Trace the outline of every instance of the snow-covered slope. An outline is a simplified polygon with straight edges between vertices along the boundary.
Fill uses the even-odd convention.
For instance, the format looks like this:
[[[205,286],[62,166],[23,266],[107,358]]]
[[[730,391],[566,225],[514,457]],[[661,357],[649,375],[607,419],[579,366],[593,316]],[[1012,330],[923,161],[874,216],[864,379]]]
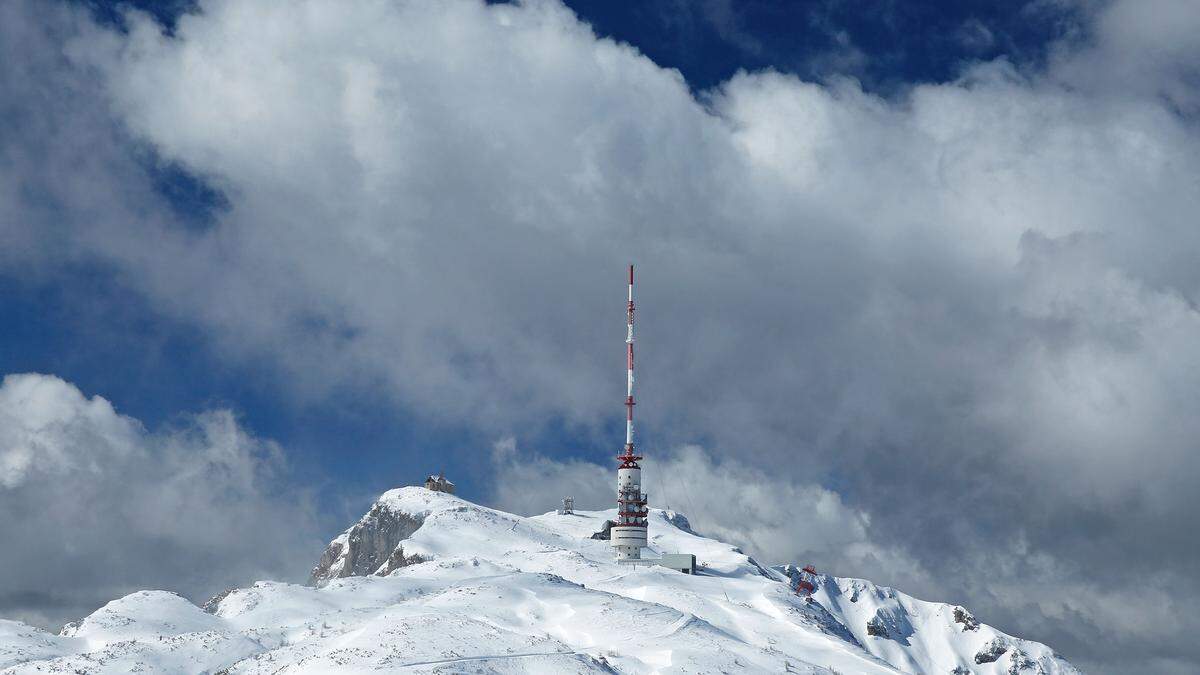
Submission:
[[[812,595],[814,602],[824,608],[852,633],[855,640],[870,652],[905,672],[924,673],[1042,673],[1073,672],[1047,645],[1013,637],[980,622],[962,606],[920,600],[891,588],[879,586],[867,580],[804,574],[793,565],[775,568],[791,579],[805,578],[815,583],[816,589]]]
[[[202,610],[176,595],[148,590],[116,600],[55,636],[19,623],[0,621],[0,668],[5,672],[322,672],[649,673],[653,672],[890,673],[1077,673],[1043,645],[1010,638],[960,613],[955,622],[955,607],[923,602],[861,580],[821,577],[812,603],[792,593],[788,568],[766,570],[733,547],[692,533],[680,515],[656,510],[651,513],[651,547],[660,552],[694,552],[704,569],[694,577],[656,567],[631,567],[614,564],[608,542],[590,538],[614,515],[612,511],[521,518],[418,487],[385,492],[364,518],[332,542],[313,573],[313,586],[266,582],[222,594]],[[996,660],[978,663],[975,654],[996,639],[1005,647]],[[866,625],[879,616],[887,635]]]

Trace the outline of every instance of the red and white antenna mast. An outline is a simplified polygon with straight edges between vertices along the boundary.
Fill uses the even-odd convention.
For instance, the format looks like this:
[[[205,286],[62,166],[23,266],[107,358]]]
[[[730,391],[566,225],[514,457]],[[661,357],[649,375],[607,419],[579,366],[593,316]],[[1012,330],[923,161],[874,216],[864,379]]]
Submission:
[[[637,462],[633,456],[633,409],[635,404],[633,399],[634,377],[634,304],[633,299],[634,267],[630,264],[629,271],[627,317],[627,396],[625,404],[627,409],[626,443],[624,457],[627,457],[629,462]]]
[[[647,496],[641,492],[640,467],[637,462],[643,458],[635,454],[633,437],[634,381],[634,309],[633,294],[634,268],[630,264],[629,273],[627,317],[627,395],[625,403],[627,410],[626,441],[623,453],[616,458],[621,462],[618,468],[618,509],[617,518],[611,530],[610,542],[615,547],[617,560],[640,560],[640,550],[647,545]]]

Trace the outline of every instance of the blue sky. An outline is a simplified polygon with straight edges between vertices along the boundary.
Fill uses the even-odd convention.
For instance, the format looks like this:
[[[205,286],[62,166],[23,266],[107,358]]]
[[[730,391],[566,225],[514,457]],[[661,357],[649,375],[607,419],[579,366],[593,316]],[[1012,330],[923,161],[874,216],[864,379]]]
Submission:
[[[1044,60],[1047,48],[1078,29],[1077,6],[1067,3],[1046,3],[1017,12],[1006,2],[931,2],[909,3],[875,0],[867,2],[682,2],[616,3],[584,1],[567,3],[602,34],[631,43],[661,65],[678,68],[694,88],[706,89],[725,81],[738,70],[774,69],[811,79],[840,75],[855,76],[869,89],[889,93],[922,82],[939,82],[954,79],[968,62],[1004,57],[1016,62],[1036,64]]]
[[[10,3],[0,13],[0,371],[12,376],[0,389],[0,507],[31,516],[4,533],[12,542],[0,613],[50,625],[147,584],[200,596],[259,577],[301,577],[326,541],[384,490],[444,469],[468,498],[524,513],[550,510],[568,492],[586,509],[610,504],[609,468],[622,436],[624,265],[639,265],[639,436],[654,506],[687,507],[694,527],[735,542],[768,562],[801,561],[971,607],[982,620],[1052,645],[1092,672],[1190,672],[1200,655],[1187,641],[1200,548],[1176,534],[1200,526],[1192,402],[1200,392],[1196,210],[1200,205],[1197,9],[1191,0],[1035,0],[1027,3],[759,2],[298,3],[212,3]],[[90,543],[77,551],[36,535],[49,527]],[[160,531],[159,510],[200,533]],[[271,523],[271,546],[252,546],[258,521]],[[111,542],[87,535],[119,528]]]

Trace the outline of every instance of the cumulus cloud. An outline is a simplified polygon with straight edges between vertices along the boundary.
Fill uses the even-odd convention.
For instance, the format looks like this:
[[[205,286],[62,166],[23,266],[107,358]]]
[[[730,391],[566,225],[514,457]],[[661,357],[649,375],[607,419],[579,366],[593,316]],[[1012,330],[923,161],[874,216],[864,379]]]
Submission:
[[[20,3],[7,3],[5,88],[8,113],[24,132],[3,137],[3,204],[3,268],[37,281],[83,263],[111,274],[166,316],[199,327],[233,363],[270,363],[289,377],[285,393],[320,399],[344,387],[367,392],[436,424],[457,424],[499,435],[538,433],[542,420],[597,433],[622,395],[622,271],[630,257],[641,266],[641,420],[668,446],[721,448],[721,467],[771,475],[780,494],[810,506],[828,493],[836,524],[857,513],[871,546],[911,556],[923,581],[890,558],[824,551],[843,572],[966,604],[1010,632],[1045,640],[1096,671],[1142,669],[1151,656],[1195,663],[1200,652],[1182,637],[1199,627],[1182,605],[1162,608],[1157,599],[1178,593],[1199,602],[1200,549],[1179,532],[1200,529],[1192,404],[1200,379],[1197,369],[1200,137],[1194,124],[1195,62],[1185,3],[1165,4],[1159,17],[1136,16],[1138,2],[1105,3],[1044,70],[1025,70],[1002,60],[975,65],[957,81],[913,87],[894,98],[875,97],[846,77],[818,85],[775,72],[744,73],[700,95],[630,47],[599,38],[560,4],[309,2],[288,4],[211,1],[168,34],[146,16],[130,15],[128,34],[101,29],[67,9],[39,16]],[[175,162],[224,192],[228,205],[206,228],[182,227],[149,184],[130,148]],[[696,527],[735,530],[732,519],[713,509]],[[702,481],[711,469],[681,451],[674,460]],[[599,479],[598,470],[566,461],[578,483]],[[1115,593],[1132,574],[1146,591],[1129,597]],[[1150,616],[1162,617],[1160,640],[1140,631]]]
[[[201,600],[223,588],[263,578],[300,579],[319,551],[313,510],[306,500],[278,489],[277,476],[284,467],[280,447],[247,434],[228,411],[211,411],[182,419],[171,428],[151,433],[135,420],[118,413],[104,397],[88,397],[66,381],[45,374],[7,375],[0,386],[0,509],[6,514],[0,556],[0,612],[50,627],[83,616],[107,601],[141,588],[167,588]]]
[[[1118,0],[1109,4],[1086,29],[1095,37],[1080,49],[1063,48],[1055,57],[1052,76],[1118,100],[1126,98],[1132,93],[1159,98],[1178,111],[1193,115],[1200,111],[1200,94],[1196,84],[1200,76],[1200,45],[1194,37],[1200,28],[1200,15],[1194,0],[1155,0],[1148,2]]]

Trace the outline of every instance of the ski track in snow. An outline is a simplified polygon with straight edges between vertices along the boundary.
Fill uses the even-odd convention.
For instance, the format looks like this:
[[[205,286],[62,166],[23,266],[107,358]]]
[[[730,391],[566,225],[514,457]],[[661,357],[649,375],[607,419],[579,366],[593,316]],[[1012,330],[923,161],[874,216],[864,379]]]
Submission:
[[[521,517],[481,507],[449,495],[414,487],[388,491],[374,504],[372,513],[397,513],[424,521],[402,544],[404,555],[423,559],[382,576],[355,576],[327,579],[321,588],[265,581],[227,593],[209,614],[176,594],[145,590],[114,601],[56,635],[17,622],[0,620],[0,673],[322,673],[326,672],[531,673],[969,673],[983,675],[1074,675],[1079,672],[1042,644],[1014,638],[978,622],[959,606],[922,601],[864,580],[818,575],[812,604],[792,591],[795,567],[765,569],[731,546],[675,527],[672,512],[650,511],[651,552],[693,552],[705,568],[695,577],[656,567],[627,568],[615,564],[609,542],[589,539],[615,511]],[[333,541],[345,547],[369,518],[364,519]],[[346,568],[347,559],[336,559],[329,567],[331,576]]]

